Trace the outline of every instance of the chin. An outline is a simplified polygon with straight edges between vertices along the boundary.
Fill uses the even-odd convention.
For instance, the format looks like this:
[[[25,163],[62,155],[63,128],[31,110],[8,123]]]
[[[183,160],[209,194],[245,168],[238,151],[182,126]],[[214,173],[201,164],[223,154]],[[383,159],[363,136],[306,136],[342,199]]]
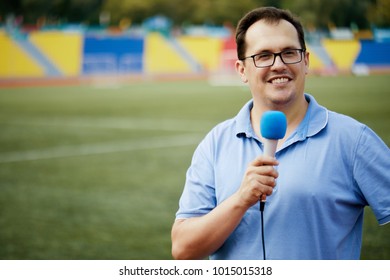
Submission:
[[[273,96],[267,99],[268,103],[268,107],[272,108],[274,110],[281,110],[285,108],[292,103],[293,103],[294,99],[295,98],[291,95],[285,95],[281,96]]]

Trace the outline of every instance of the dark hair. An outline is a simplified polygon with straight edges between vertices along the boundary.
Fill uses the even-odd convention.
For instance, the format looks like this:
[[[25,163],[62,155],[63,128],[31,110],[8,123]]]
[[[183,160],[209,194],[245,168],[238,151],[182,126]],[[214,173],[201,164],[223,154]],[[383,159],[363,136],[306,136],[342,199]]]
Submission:
[[[297,30],[299,42],[300,42],[301,48],[306,49],[304,34],[303,28],[299,20],[287,10],[284,10],[273,7],[262,7],[253,10],[247,13],[238,23],[236,31],[236,35],[237,55],[239,59],[243,59],[245,55],[246,48],[246,44],[245,39],[247,31],[251,25],[260,20],[264,20],[269,23],[277,23],[281,20],[285,20],[291,23],[295,28]]]

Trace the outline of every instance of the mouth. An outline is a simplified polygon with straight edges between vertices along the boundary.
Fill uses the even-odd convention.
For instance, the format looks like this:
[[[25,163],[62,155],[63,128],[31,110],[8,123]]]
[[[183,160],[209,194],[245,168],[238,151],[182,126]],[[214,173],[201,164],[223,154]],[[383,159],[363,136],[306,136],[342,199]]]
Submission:
[[[285,84],[292,80],[290,77],[282,76],[284,77],[274,77],[268,80],[268,84],[269,83],[276,85],[280,85]]]

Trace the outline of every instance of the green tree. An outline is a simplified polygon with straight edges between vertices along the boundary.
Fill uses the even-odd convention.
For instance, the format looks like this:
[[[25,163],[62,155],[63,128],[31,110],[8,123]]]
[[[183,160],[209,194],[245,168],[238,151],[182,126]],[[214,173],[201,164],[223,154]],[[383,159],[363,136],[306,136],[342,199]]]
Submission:
[[[144,0],[140,1],[126,0],[106,0],[102,8],[103,10],[110,13],[112,22],[114,25],[122,18],[127,17],[136,23],[141,23],[145,18],[157,15],[163,15],[171,18],[176,25],[180,25],[184,23],[200,24],[204,23],[221,24],[227,21],[236,23],[242,15],[250,9],[263,5],[267,1],[257,0],[242,0],[238,1],[224,0],[187,0],[184,2],[181,0]]]
[[[109,15],[110,25],[118,25],[122,19],[127,19],[136,24],[141,24],[146,18],[157,15],[163,15],[170,18],[176,26],[184,24],[200,24],[207,23],[219,25],[229,22],[235,25],[246,12],[253,8],[263,6],[272,6],[289,9],[300,17],[306,27],[315,28],[328,28],[329,26],[348,27],[352,25],[367,29],[372,23],[378,26],[390,26],[390,0],[293,0],[243,0],[237,1],[227,0],[107,0],[4,0],[0,2],[0,16],[4,18],[9,14],[24,17],[24,23],[36,23],[37,19],[43,17],[63,22],[99,24],[99,17],[102,13]]]
[[[6,1],[1,1],[0,8],[0,15],[4,17],[10,14],[17,16],[23,16],[24,23],[31,24],[35,24],[37,20],[43,17],[48,19],[52,19],[64,22],[78,23],[82,22],[97,23],[101,6],[104,0],[81,0],[83,1],[74,0],[11,0]]]
[[[379,27],[390,27],[390,0],[378,0],[370,6],[367,13],[367,17],[370,22],[375,25]]]
[[[375,2],[389,2],[390,0],[358,0],[360,1],[352,0],[299,0],[291,1],[285,0],[281,2],[283,7],[291,10],[301,18],[306,26],[321,28],[327,28],[330,26],[345,27],[349,27],[354,24],[360,28],[369,28],[371,19],[372,21],[378,12],[377,5]],[[369,19],[367,11],[372,10],[372,18]],[[380,9],[384,9],[386,5],[382,4]],[[389,11],[388,3],[387,5],[387,11]]]

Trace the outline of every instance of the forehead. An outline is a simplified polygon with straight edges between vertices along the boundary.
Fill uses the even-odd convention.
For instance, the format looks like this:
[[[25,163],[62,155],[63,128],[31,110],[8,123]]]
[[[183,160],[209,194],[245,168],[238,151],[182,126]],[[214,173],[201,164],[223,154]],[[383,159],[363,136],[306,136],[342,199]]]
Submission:
[[[247,53],[252,53],[258,51],[266,50],[273,51],[279,51],[283,49],[292,47],[296,48],[300,48],[300,45],[297,31],[293,25],[289,22],[285,20],[281,20],[278,22],[274,22],[270,23],[263,20],[260,20],[251,25],[248,29],[246,33],[246,45]]]

